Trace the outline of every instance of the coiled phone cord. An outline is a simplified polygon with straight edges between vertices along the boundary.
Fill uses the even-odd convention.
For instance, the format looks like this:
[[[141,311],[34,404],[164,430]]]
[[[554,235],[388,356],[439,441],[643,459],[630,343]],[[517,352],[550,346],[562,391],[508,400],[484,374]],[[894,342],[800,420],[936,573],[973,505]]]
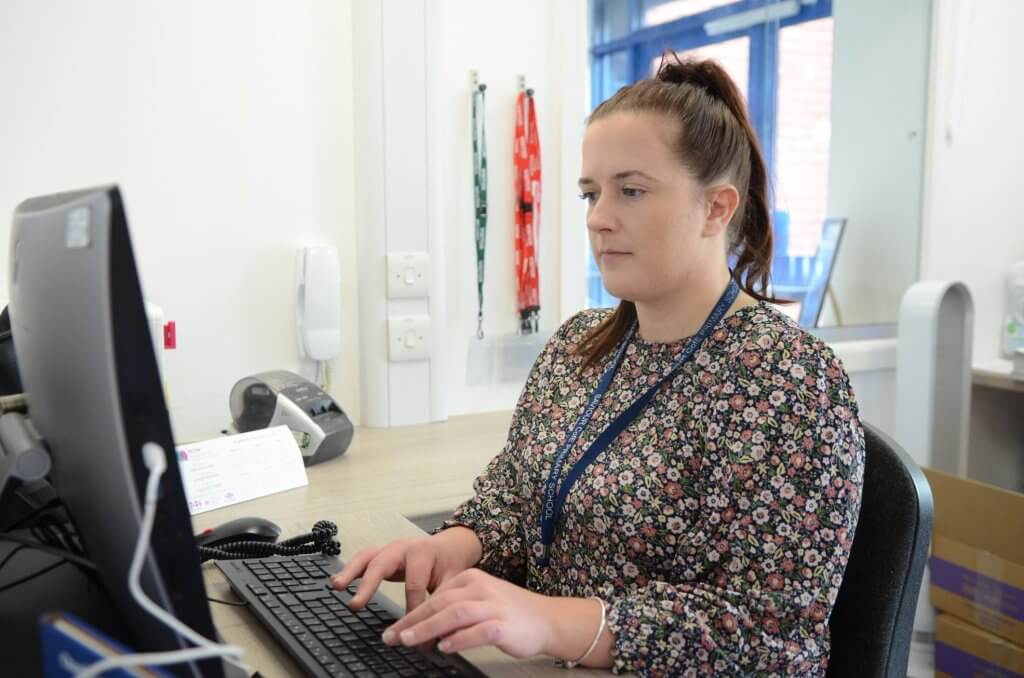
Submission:
[[[338,528],[333,522],[322,520],[314,524],[312,531],[277,543],[253,540],[237,541],[214,547],[198,547],[201,563],[210,560],[226,560],[267,557],[275,555],[292,556],[320,553],[327,556],[338,556],[341,551],[339,542],[333,538],[338,534]]]

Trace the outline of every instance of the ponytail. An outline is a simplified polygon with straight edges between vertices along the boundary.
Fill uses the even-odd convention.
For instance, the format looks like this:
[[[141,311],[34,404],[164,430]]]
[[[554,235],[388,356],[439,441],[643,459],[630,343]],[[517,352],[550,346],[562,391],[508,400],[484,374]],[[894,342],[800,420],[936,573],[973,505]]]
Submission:
[[[714,117],[722,137],[729,142],[724,149],[715,145],[716,138],[693,139],[707,145],[698,153],[694,143],[686,143],[688,134],[684,129],[678,151],[688,166],[694,168],[700,180],[710,182],[728,176],[740,192],[740,201],[729,228],[729,251],[737,257],[733,275],[745,292],[758,299],[776,301],[768,293],[773,252],[773,232],[769,209],[767,169],[756,133],[750,122],[745,103],[739,90],[727,72],[714,60],[683,60],[672,51],[664,56],[656,77],[658,82],[700,89],[705,96],[696,98],[697,112],[680,111],[682,118],[696,117]],[[695,164],[694,156],[702,157],[723,149],[724,162]],[[714,115],[722,104],[729,115]]]

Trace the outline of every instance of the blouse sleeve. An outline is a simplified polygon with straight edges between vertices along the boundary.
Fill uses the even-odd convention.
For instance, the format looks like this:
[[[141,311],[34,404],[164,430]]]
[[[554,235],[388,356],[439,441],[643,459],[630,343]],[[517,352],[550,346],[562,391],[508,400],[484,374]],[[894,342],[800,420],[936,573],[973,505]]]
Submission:
[[[612,650],[615,671],[654,676],[682,675],[688,668],[702,675],[824,675],[828,652],[828,619],[845,570],[859,509],[863,472],[864,439],[849,381],[839,361],[824,344],[797,340],[771,354],[755,350],[736,357],[739,373],[729,377],[732,387],[719,394],[704,429],[704,471],[697,481],[702,489],[698,498],[701,520],[689,544],[679,548],[675,563],[676,581],[649,581],[642,589],[610,600],[608,624],[616,639]]]
[[[489,463],[482,473],[474,482],[474,496],[458,507],[451,518],[442,525],[441,529],[457,526],[464,526],[474,531],[482,546],[482,557],[476,566],[491,574],[522,586],[526,584],[527,544],[522,517],[522,493],[520,487],[521,470],[526,467],[521,457],[529,439],[536,411],[549,382],[550,367],[555,357],[566,348],[566,333],[580,319],[578,314],[566,322],[546,344],[533,366],[518,400],[504,447]]]

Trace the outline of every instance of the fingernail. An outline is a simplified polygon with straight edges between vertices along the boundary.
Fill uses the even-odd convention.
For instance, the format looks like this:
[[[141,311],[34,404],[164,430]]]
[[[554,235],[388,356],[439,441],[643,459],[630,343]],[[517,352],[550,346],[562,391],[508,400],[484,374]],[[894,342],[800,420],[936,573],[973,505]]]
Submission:
[[[389,629],[383,632],[382,636],[382,640],[385,644],[389,645],[393,645],[395,641],[395,632]]]
[[[411,630],[407,630],[400,633],[402,642],[406,645],[410,645],[414,644],[415,640],[415,633]]]
[[[451,648],[451,642],[446,639],[441,641],[438,645],[438,649],[444,652],[448,652]]]

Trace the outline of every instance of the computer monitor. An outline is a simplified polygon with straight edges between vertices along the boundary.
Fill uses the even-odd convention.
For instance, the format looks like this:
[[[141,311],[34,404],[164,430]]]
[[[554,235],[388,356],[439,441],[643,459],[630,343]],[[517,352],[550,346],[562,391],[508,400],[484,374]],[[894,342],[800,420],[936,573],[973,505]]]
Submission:
[[[82,543],[113,606],[132,637],[120,639],[138,651],[160,651],[189,647],[188,642],[143,610],[128,592],[128,570],[139,532],[148,470],[142,460],[143,443],[155,442],[165,450],[167,461],[150,545],[140,581],[150,598],[204,637],[215,637],[149,330],[121,196],[116,185],[29,199],[15,209],[11,239],[9,282],[10,310],[19,371],[27,394],[31,421],[45,441],[52,457],[50,481],[67,508]],[[219,659],[169,667],[178,675],[222,676],[223,672]]]
[[[818,325],[829,285],[846,220],[839,218],[830,218],[825,221],[814,260],[808,287],[802,301],[798,321],[801,326],[807,328],[814,328]]]

